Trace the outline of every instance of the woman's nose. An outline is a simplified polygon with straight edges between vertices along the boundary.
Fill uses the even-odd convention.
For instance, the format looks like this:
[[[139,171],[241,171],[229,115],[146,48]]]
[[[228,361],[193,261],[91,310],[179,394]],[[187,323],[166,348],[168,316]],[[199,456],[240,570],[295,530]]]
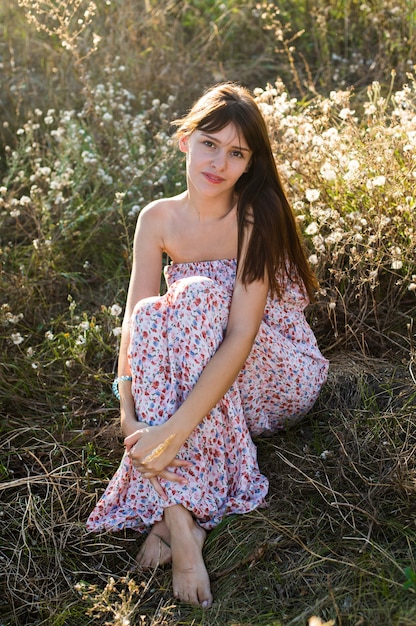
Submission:
[[[226,155],[224,151],[218,150],[214,157],[212,162],[214,166],[217,170],[222,170],[225,168],[226,164]]]

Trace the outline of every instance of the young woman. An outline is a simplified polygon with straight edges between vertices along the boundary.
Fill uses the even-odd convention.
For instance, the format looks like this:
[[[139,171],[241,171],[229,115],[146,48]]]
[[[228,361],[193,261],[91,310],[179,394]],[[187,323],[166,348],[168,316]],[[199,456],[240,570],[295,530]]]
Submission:
[[[327,375],[328,364],[320,352],[303,312],[317,286],[307,262],[296,223],[280,182],[263,117],[248,90],[229,82],[209,89],[182,120],[175,122],[180,150],[186,155],[187,189],[183,194],[153,202],[140,213],[135,234],[133,264],[119,354],[119,375],[114,384],[120,395],[121,425],[125,438],[126,452],[120,466],[88,520],[87,527],[92,531],[125,529],[150,530],[136,559],[143,569],[172,562],[173,592],[178,599],[208,608],[213,600],[202,551],[206,534],[227,514],[248,512],[263,504],[269,482],[259,471],[251,435],[283,428],[285,423],[306,413],[315,401]],[[159,296],[163,252],[173,260],[165,269],[168,291]]]

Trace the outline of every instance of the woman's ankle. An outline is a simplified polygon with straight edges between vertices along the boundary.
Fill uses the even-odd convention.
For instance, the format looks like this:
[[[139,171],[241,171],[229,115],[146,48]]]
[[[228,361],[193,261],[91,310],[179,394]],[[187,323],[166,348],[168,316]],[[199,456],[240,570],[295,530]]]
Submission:
[[[189,526],[191,529],[195,523],[194,519],[191,513],[186,508],[179,504],[168,507],[166,507],[164,511],[164,518],[167,526],[171,532],[177,530],[179,522],[183,526],[184,524]]]

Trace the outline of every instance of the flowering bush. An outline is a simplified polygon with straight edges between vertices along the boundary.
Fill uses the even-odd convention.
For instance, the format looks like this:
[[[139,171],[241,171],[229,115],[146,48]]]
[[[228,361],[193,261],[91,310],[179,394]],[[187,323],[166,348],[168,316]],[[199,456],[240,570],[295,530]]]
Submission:
[[[173,151],[168,120],[174,117],[174,98],[163,104],[149,93],[143,93],[139,104],[117,79],[123,70],[116,61],[117,70],[107,68],[108,82],[90,86],[93,107],[87,105],[79,111],[34,110],[27,121],[17,130],[15,148],[7,148],[7,173],[0,188],[0,231],[2,272],[0,276],[3,309],[0,337],[9,361],[22,360],[23,377],[19,375],[28,395],[34,387],[39,388],[39,379],[57,376],[61,387],[67,385],[67,393],[71,393],[69,381],[83,375],[79,372],[81,364],[85,374],[107,370],[107,376],[114,368],[120,312],[114,317],[118,299],[123,304],[130,262],[131,240],[138,212],[146,204],[155,198],[177,192],[183,185],[184,177],[178,152]],[[5,382],[7,402],[11,402],[17,387],[13,369],[9,369]],[[75,301],[80,313],[74,314]],[[69,297],[70,307],[64,307]]]
[[[136,533],[92,538],[85,536],[85,519],[116,468],[123,450],[118,430],[119,405],[110,396],[130,266],[132,237],[138,213],[149,201],[184,189],[184,161],[170,140],[169,121],[181,114],[204,87],[222,79],[235,79],[254,88],[272,135],[274,152],[322,287],[309,314],[321,347],[332,358],[327,386],[307,421],[278,437],[259,440],[259,460],[270,479],[271,495],[267,512],[227,518],[205,545],[218,603],[208,622],[303,623],[312,610],[350,623],[415,623],[413,535],[415,476],[414,327],[416,285],[415,236],[415,82],[410,74],[406,86],[389,88],[372,81],[394,66],[401,79],[413,70],[415,45],[414,8],[407,0],[376,3],[305,2],[228,0],[126,0],[116,3],[111,0],[22,0],[0,3],[0,69],[3,75],[0,102],[0,369],[2,532],[0,621],[6,623],[178,624],[199,623],[202,613],[171,601],[169,572],[134,572],[134,580],[124,575],[134,561]],[[372,356],[389,356],[389,362],[338,354],[346,346]],[[353,82],[369,86],[367,94],[345,89]],[[262,88],[279,74],[285,80]],[[404,359],[412,376],[396,362]]]
[[[131,244],[137,214],[149,201],[184,189],[184,165],[170,137],[169,121],[184,113],[173,94],[163,102],[146,89],[137,95],[125,87],[127,69],[118,57],[101,69],[99,81],[88,71],[86,62],[101,43],[91,28],[98,7],[78,1],[67,10],[48,0],[37,8],[28,0],[20,2],[39,29],[56,35],[73,59],[83,87],[83,100],[78,107],[63,110],[33,108],[6,149],[6,174],[0,185],[1,340],[8,362],[21,358],[29,390],[40,377],[59,376],[64,386],[76,372],[108,372],[114,368],[118,323],[110,311],[124,302],[130,264]],[[323,349],[349,346],[377,356],[399,348],[402,356],[412,345],[412,322],[416,295],[415,238],[415,82],[410,74],[408,84],[394,91],[394,81],[386,97],[377,82],[369,86],[366,99],[350,90],[332,91],[328,97],[315,95],[311,100],[291,98],[283,82],[254,90],[270,130],[276,158],[309,248],[309,258],[322,284],[311,319]],[[279,13],[259,4],[253,11],[272,30],[280,25]],[[6,397],[17,381],[9,364]],[[287,33],[281,32],[289,59],[293,59]],[[86,9],[85,20],[77,14]]]
[[[416,162],[416,93],[414,79],[409,76],[409,83],[386,98],[382,97],[379,83],[375,83],[368,88],[366,101],[362,102],[349,91],[331,92],[329,97],[316,97],[308,104],[289,98],[282,84],[256,91],[258,101],[273,135],[273,143],[282,176],[287,182],[290,196],[310,248],[309,260],[321,281],[320,303],[325,305],[335,340],[360,346],[363,352],[391,348],[393,344],[404,345],[402,339],[415,308],[416,266],[414,255],[416,240],[415,206]]]
[[[8,152],[8,173],[0,190],[2,233],[3,338],[7,349],[27,353],[46,339],[49,349],[41,349],[42,359],[31,360],[32,368],[60,358],[66,371],[73,360],[85,363],[85,349],[94,340],[93,363],[100,354],[106,361],[109,352],[116,353],[116,339],[110,327],[104,339],[95,321],[115,300],[124,301],[132,236],[137,212],[152,199],[178,192],[184,185],[183,164],[169,137],[169,119],[175,116],[173,98],[166,105],[144,93],[138,114],[132,111],[133,96],[118,82],[115,70],[108,68],[109,83],[94,86],[94,110],[35,112],[17,132],[16,148]],[[309,248],[309,257],[322,285],[314,312],[315,330],[324,349],[347,344],[376,355],[394,346],[407,347],[407,325],[411,323],[415,302],[416,269],[413,252],[415,245],[415,85],[411,82],[383,99],[378,83],[369,87],[366,102],[361,102],[348,91],[332,92],[328,98],[315,97],[308,105],[288,96],[283,84],[256,90],[256,97],[271,131],[275,154]],[[84,309],[75,323],[71,308],[76,299]],[[67,320],[61,303],[72,298]],[[29,309],[22,304],[24,300],[34,304]],[[49,350],[59,342],[60,351]]]

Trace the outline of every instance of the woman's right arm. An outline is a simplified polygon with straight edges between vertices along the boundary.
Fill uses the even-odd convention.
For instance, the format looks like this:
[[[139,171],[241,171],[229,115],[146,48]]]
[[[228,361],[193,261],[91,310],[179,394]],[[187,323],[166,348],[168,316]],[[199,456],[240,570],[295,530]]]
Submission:
[[[163,242],[161,236],[163,223],[161,202],[155,202],[142,210],[138,219],[134,239],[132,268],[122,329],[118,363],[118,377],[132,375],[128,361],[127,354],[130,338],[130,321],[136,303],[143,298],[159,295],[162,263]],[[125,437],[148,425],[138,421],[136,416],[130,381],[119,382],[121,428]]]

